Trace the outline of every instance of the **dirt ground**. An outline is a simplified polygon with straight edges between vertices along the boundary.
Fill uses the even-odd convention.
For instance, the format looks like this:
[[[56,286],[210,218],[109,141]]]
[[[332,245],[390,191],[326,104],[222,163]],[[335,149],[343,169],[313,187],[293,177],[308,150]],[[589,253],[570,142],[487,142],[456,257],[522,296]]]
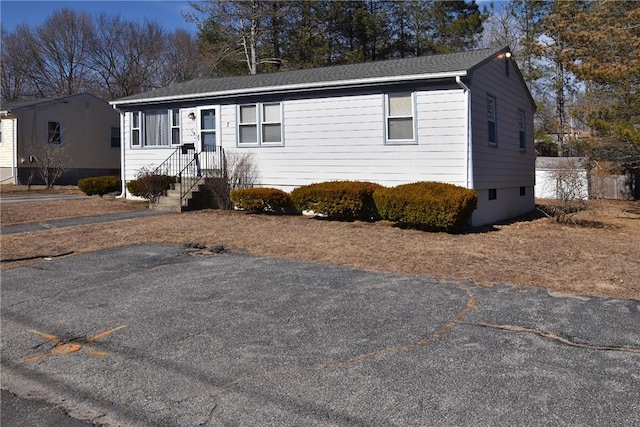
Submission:
[[[75,254],[140,243],[199,243],[211,248],[220,244],[227,250],[374,270],[451,279],[467,279],[484,286],[500,283],[543,288],[553,292],[640,299],[640,202],[590,201],[588,210],[573,217],[576,224],[562,225],[542,215],[534,215],[504,224],[460,234],[432,233],[398,228],[389,223],[339,222],[295,216],[271,216],[209,210],[125,220],[115,222],[50,229],[42,231],[1,235],[2,270],[45,262],[44,258],[69,253]],[[58,202],[2,203],[1,226],[63,218],[144,209],[145,204],[108,198],[92,198]],[[1,190],[3,198],[21,193],[5,191],[4,185]],[[35,256],[40,259],[27,261],[15,260]]]

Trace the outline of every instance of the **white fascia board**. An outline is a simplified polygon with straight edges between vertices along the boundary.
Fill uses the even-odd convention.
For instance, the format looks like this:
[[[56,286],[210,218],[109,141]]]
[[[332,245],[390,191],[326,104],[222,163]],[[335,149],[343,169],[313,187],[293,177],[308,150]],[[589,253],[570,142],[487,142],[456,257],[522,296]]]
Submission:
[[[446,78],[465,77],[467,74],[466,70],[450,72],[426,74],[403,75],[399,76],[379,77],[367,79],[358,79],[296,84],[261,87],[202,93],[196,93],[183,95],[163,96],[152,98],[133,99],[124,101],[110,101],[110,103],[115,109],[119,105],[138,104],[142,104],[182,100],[196,100],[202,98],[221,97],[219,98],[243,95],[262,94],[289,92],[297,92],[325,88],[330,89],[341,88],[358,87],[406,81],[440,79]]]

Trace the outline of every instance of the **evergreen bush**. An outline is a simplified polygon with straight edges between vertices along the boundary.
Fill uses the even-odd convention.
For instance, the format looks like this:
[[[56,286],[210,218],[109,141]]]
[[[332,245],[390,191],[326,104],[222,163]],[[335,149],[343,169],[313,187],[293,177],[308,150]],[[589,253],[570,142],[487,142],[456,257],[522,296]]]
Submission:
[[[419,182],[397,186],[392,188],[378,188],[373,195],[380,216],[385,219],[420,229],[450,231],[464,226],[477,206],[477,193],[473,190],[450,184],[434,182]]]
[[[137,179],[127,182],[127,188],[131,194],[141,197],[153,202],[160,196],[168,194],[166,192],[176,183],[176,179],[174,176],[154,174],[146,174],[138,177]]]
[[[378,184],[369,182],[351,181],[331,181],[302,186],[295,189],[291,192],[291,197],[296,208],[300,211],[311,211],[331,218],[349,220],[361,219],[366,220],[375,220],[379,218],[372,195],[378,189],[383,187]]]
[[[244,210],[253,213],[272,213],[281,214],[294,213],[295,209],[291,198],[289,194],[281,190],[273,188],[254,187],[254,188],[237,189],[230,192],[230,197],[236,208]]]
[[[79,189],[89,196],[94,195],[102,196],[109,193],[118,192],[121,190],[121,181],[119,176],[101,176],[99,177],[90,177],[78,180],[78,185]]]

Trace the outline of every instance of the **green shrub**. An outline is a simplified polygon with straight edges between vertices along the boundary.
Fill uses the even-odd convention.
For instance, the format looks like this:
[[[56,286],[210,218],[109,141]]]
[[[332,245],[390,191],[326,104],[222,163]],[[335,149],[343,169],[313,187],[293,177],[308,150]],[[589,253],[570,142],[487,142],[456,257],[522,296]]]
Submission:
[[[464,226],[477,206],[477,193],[473,190],[454,185],[434,182],[418,182],[398,186],[391,188],[381,188],[375,191],[373,196],[380,216],[385,219],[421,229],[436,230],[451,230]]]
[[[117,192],[121,190],[121,181],[119,176],[101,176],[99,177],[92,177],[81,179],[78,182],[79,189],[89,196],[96,195],[102,196],[109,193]]]
[[[377,189],[382,188],[381,185],[369,182],[347,181],[333,181],[313,184],[296,188],[291,192],[291,197],[296,208],[300,211],[311,211],[332,218],[351,220],[357,219],[372,220],[378,219],[378,214],[372,196]]]
[[[141,197],[153,202],[160,196],[166,195],[167,190],[171,188],[176,182],[176,178],[174,176],[153,174],[149,174],[141,175],[135,180],[127,182],[127,188],[131,194]]]
[[[266,188],[257,187],[251,188],[239,189],[231,191],[230,197],[235,206],[239,209],[254,213],[275,213],[279,214],[294,213],[295,209],[291,198],[288,193],[278,189],[272,188]]]

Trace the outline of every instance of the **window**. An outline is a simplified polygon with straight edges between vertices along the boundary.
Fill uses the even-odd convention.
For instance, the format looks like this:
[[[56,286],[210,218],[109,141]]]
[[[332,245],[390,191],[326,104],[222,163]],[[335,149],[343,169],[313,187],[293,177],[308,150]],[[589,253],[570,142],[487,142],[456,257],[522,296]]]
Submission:
[[[119,127],[111,127],[110,130],[110,144],[111,148],[120,148],[121,144],[120,129]]]
[[[520,196],[525,196],[526,194],[526,187],[520,187],[519,192],[520,190]]]
[[[60,122],[50,122],[52,121],[48,122],[48,143],[51,144],[61,144],[61,126]]]
[[[497,198],[497,189],[489,189],[488,192],[488,200],[496,200]]]
[[[487,109],[488,131],[488,142],[492,144],[497,144],[497,140],[496,136],[497,130],[496,121],[496,101],[494,97],[487,97]]]
[[[525,129],[526,131],[525,124],[525,115],[524,111],[520,110],[518,111],[519,131],[519,146],[521,150],[525,150],[526,148]]]
[[[238,107],[238,145],[281,145],[283,140],[282,135],[282,124],[281,103],[257,103],[259,104],[242,105]]]
[[[178,145],[181,143],[180,118],[180,113],[178,109],[175,110],[155,110],[136,112],[131,112],[131,145],[137,147],[141,146],[148,147],[164,147],[172,145]]]
[[[271,143],[282,143],[281,120],[281,107],[279,103],[273,103],[271,104],[262,104],[262,142],[266,144]]]
[[[396,93],[386,95],[386,112],[387,116],[386,121],[387,132],[386,137],[387,142],[415,142],[414,131],[413,98],[411,93]]]
[[[144,135],[143,146],[169,146],[169,141],[168,132],[169,128],[168,119],[168,115],[166,110],[154,110],[150,111],[144,112]]]
[[[180,145],[181,142],[180,137],[180,112],[177,108],[173,110],[170,110],[171,114],[171,145]]]
[[[131,146],[141,146],[141,122],[140,117],[142,113],[140,112],[132,112],[131,115]]]
[[[244,105],[239,107],[239,144],[257,144],[258,140],[257,129],[257,109],[256,105]]]

